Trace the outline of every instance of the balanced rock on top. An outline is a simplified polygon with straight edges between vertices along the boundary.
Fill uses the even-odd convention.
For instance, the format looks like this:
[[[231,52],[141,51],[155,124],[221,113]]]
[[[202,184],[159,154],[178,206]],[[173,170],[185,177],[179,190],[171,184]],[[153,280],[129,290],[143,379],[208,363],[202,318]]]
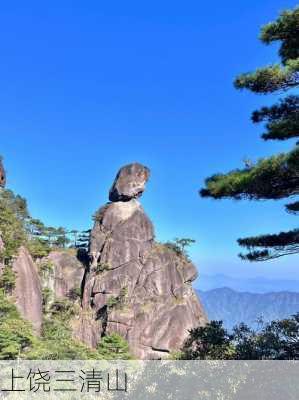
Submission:
[[[109,195],[109,199],[111,202],[124,201],[128,201],[132,199],[140,197],[145,189],[146,182],[149,178],[150,174],[150,170],[146,167],[138,163],[132,163],[121,168],[117,174],[114,182],[110,190]]]

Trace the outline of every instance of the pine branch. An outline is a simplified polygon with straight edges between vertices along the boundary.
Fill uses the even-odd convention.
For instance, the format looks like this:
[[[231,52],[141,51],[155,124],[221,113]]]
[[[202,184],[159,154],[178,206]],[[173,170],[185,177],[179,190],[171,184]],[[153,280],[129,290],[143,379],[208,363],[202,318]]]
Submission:
[[[297,202],[291,203],[285,206],[287,212],[291,214],[298,215],[299,215],[299,201],[295,201]]]
[[[299,57],[295,60],[290,60],[286,62],[285,68],[277,64],[262,68],[257,69],[255,72],[242,74],[237,77],[234,84],[237,89],[247,89],[251,91],[256,93],[263,94],[271,93],[277,91],[285,91],[297,87],[299,84]]]
[[[299,253],[299,229],[297,229],[287,232],[281,232],[278,234],[261,235],[256,237],[252,237],[240,239],[238,239],[238,244],[245,248],[250,251],[246,254],[238,254],[243,260],[252,261],[264,261],[281,257],[286,255],[295,254]],[[255,250],[260,247],[264,248],[261,250]]]
[[[291,10],[287,10],[281,13],[280,17],[277,20],[266,25],[262,29],[260,38],[265,44],[269,44],[275,41],[280,41],[281,45],[279,50],[279,54],[282,59],[283,64],[290,59],[294,59],[299,57],[299,8],[298,6]]]
[[[263,107],[259,110],[253,112],[252,117],[252,121],[255,123],[263,122],[267,122],[266,126],[267,132],[262,135],[262,138],[266,140],[272,139],[283,140],[299,136],[299,96],[292,95],[282,100],[277,104],[270,107]]]
[[[227,174],[216,174],[206,180],[205,183],[206,187],[199,192],[202,197],[211,197],[215,199],[227,198],[256,200],[263,199],[278,199],[299,194],[299,147],[295,147],[293,151],[264,159],[260,160],[257,164],[252,167],[232,171]]]

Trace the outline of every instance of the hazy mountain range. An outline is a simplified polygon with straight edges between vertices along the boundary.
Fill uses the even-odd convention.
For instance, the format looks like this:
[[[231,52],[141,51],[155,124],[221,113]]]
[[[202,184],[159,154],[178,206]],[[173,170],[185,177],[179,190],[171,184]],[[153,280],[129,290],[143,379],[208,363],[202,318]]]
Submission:
[[[265,293],[259,293],[239,292],[226,287],[205,291],[196,290],[202,302],[209,319],[210,320],[222,320],[226,328],[231,329],[235,325],[243,322],[254,328],[257,328],[256,320],[261,316],[265,322],[289,317],[299,311],[299,293],[286,291]]]
[[[295,292],[299,293],[299,280],[292,280],[270,279],[262,277],[248,278],[238,278],[232,277],[225,275],[220,274],[214,275],[206,275],[202,274],[204,275],[200,275],[196,285],[195,285],[198,290],[206,291],[218,288],[227,287],[237,291],[244,292],[261,293],[278,292],[282,291]]]

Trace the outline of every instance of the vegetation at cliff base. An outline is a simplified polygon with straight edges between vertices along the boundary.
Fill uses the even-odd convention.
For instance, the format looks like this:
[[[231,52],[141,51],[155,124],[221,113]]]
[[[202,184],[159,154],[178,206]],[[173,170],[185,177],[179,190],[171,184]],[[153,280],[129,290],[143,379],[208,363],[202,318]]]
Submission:
[[[12,191],[0,189],[0,231],[4,247],[0,252],[0,261],[7,264],[17,252],[19,248],[26,240],[26,234],[24,224],[24,220],[27,215],[27,209],[25,200],[22,197],[14,195]]]
[[[2,289],[0,289],[0,360],[15,359],[25,352],[36,343],[36,339],[33,334],[30,324],[21,318],[14,304],[7,297]]]
[[[54,302],[50,308],[44,315],[44,320],[40,337],[35,335],[29,322],[25,321],[21,317],[12,299],[7,296],[1,288],[0,291],[0,360],[17,359],[16,358],[38,360],[42,359],[49,360],[68,360],[79,359],[83,360],[120,359],[131,359],[128,343],[121,337],[115,333],[103,337],[97,349],[92,349],[79,341],[73,338],[70,323],[71,318],[75,315],[76,311],[72,302],[64,300]]]
[[[133,358],[130,354],[128,343],[119,335],[115,333],[111,334],[103,337],[97,347],[98,352],[103,359],[110,360],[118,360],[116,359],[129,360]]]
[[[205,326],[192,329],[180,356],[181,359],[222,360],[299,360],[299,313],[289,318],[272,322],[265,324],[261,323],[261,328],[257,331],[255,331],[244,324],[240,324],[233,329],[231,334],[223,327],[222,321],[212,321]]]
[[[291,91],[289,95],[279,100],[276,104],[262,108],[253,112],[251,120],[255,123],[265,123],[265,130],[262,134],[262,139],[283,141],[299,137],[299,97],[294,90],[299,86],[299,6],[292,10],[288,10],[281,13],[277,20],[266,25],[262,28],[260,38],[263,43],[267,45],[278,42],[280,46],[278,51],[281,62],[238,76],[235,81],[235,88],[240,89],[246,89],[258,94],[279,93]],[[215,199],[230,198],[236,199],[263,200],[289,198],[299,195],[299,148],[297,143],[291,151],[260,160],[254,163],[249,160],[245,163],[245,168],[234,170],[226,174],[215,174],[206,180],[205,187],[200,191],[201,197],[211,197]],[[299,253],[299,229],[294,230],[239,239],[238,244],[247,249],[248,253],[240,255],[242,259],[253,261],[263,261],[291,254]],[[299,201],[295,200],[285,206],[287,212],[294,214],[299,213]]]

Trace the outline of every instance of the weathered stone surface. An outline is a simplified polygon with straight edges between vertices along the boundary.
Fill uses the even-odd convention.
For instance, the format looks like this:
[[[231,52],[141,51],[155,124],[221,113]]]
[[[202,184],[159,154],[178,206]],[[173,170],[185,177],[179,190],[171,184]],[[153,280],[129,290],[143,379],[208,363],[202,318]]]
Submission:
[[[0,254],[4,251],[5,247],[1,234],[1,231],[0,233]],[[0,260],[0,276],[2,272],[2,271],[4,267],[4,266]]]
[[[206,316],[190,283],[197,277],[196,268],[183,255],[179,255],[165,245],[155,243],[153,226],[139,202],[134,198],[128,201],[120,201],[108,204],[99,210],[91,235],[90,248],[91,265],[85,280],[82,308],[83,315],[75,330],[75,335],[88,344],[94,346],[100,341],[102,335],[117,332],[127,339],[135,356],[142,359],[163,358],[171,351],[180,349],[190,329],[206,323]]]
[[[5,187],[6,183],[6,173],[2,162],[0,159],[0,187]]]
[[[85,269],[83,264],[79,261],[75,254],[71,254],[65,251],[52,251],[46,259],[52,263],[53,269],[44,277],[43,282],[43,286],[45,286],[52,290],[56,298],[63,298],[67,296],[72,289],[80,288],[84,274]]]
[[[96,347],[99,340],[99,334],[102,330],[102,326],[101,321],[95,320],[91,312],[86,312],[85,310],[81,310],[80,314],[79,314],[78,318],[74,318],[71,322],[71,326],[73,333],[74,338],[80,340],[84,339],[85,344],[92,348]]]
[[[118,173],[109,194],[109,200],[113,202],[120,201],[127,201],[140,196],[143,192],[145,188],[145,185],[149,177],[150,173],[148,168],[138,163],[133,163],[128,165],[121,168]]]
[[[1,231],[0,233],[0,253],[4,250],[5,246],[4,248],[4,243],[1,235]]]
[[[42,297],[41,286],[38,273],[37,268],[28,251],[25,247],[21,247],[18,256],[13,263],[12,268],[16,275],[16,283],[14,291],[14,296],[16,300],[16,305],[23,318],[31,322],[35,332],[39,335],[42,322]]]

